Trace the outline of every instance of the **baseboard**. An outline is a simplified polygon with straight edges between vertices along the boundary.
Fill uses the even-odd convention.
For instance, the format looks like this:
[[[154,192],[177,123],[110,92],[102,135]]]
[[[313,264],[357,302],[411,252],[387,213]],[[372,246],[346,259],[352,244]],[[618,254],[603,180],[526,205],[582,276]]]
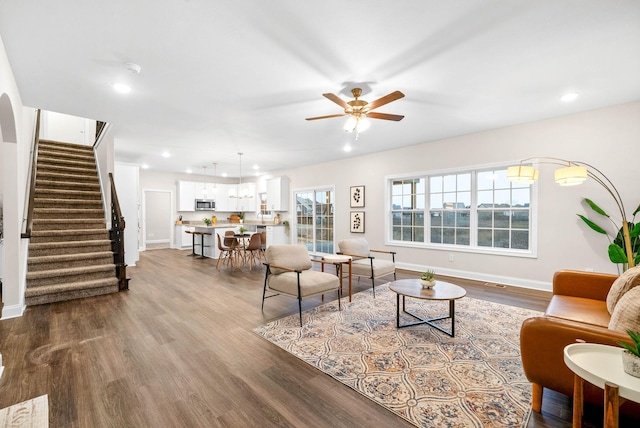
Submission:
[[[506,276],[473,272],[453,269],[437,268],[437,274],[484,282],[492,284],[501,284],[518,287],[546,291],[552,291],[552,286],[551,282],[538,281]],[[418,272],[422,272],[433,267],[414,264],[400,263],[396,263],[397,268]]]
[[[20,317],[23,315],[25,307],[24,305],[5,305],[3,309],[2,310],[2,315],[1,320],[12,318]]]

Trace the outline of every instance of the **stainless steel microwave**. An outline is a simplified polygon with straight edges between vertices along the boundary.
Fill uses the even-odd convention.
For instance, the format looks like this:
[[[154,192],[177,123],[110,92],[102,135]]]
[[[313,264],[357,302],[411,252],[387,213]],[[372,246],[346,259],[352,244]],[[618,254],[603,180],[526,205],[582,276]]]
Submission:
[[[196,199],[195,202],[195,209],[196,211],[200,210],[205,211],[214,211],[215,209],[215,201],[211,199]]]

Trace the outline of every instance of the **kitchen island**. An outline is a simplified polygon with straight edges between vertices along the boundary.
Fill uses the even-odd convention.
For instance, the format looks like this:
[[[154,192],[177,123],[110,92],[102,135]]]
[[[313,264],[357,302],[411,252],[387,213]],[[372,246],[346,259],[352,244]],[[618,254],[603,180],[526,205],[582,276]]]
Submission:
[[[203,240],[204,246],[204,257],[218,258],[219,254],[216,235],[220,235],[222,239],[227,231],[232,231],[237,234],[239,231],[240,227],[245,227],[250,234],[264,230],[267,232],[267,246],[272,244],[283,245],[288,243],[288,238],[286,233],[285,226],[281,225],[258,223],[248,223],[242,224],[236,223],[220,222],[210,226],[205,225],[203,222],[194,223],[176,224],[175,235],[175,248],[186,250],[191,250],[192,246],[192,237],[195,237],[195,250],[198,255],[203,254],[200,248],[200,244]],[[184,232],[192,231],[207,233],[211,235],[192,235]]]

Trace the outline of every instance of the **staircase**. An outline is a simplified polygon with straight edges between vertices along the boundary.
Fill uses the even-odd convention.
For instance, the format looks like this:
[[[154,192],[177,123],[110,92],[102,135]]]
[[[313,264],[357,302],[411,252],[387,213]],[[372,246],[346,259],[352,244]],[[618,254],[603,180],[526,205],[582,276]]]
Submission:
[[[28,306],[117,292],[119,290],[109,232],[106,227],[100,187],[93,150],[88,146],[43,140],[39,141],[33,215],[33,226],[30,239],[27,277],[26,302]]]

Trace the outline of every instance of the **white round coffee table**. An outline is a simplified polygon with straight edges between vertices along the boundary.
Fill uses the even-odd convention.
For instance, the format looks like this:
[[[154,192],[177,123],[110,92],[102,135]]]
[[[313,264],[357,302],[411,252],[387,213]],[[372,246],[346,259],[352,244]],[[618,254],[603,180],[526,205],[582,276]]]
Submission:
[[[455,300],[462,298],[466,295],[466,290],[459,286],[443,281],[436,281],[436,285],[429,289],[422,288],[419,279],[404,279],[391,282],[388,287],[397,294],[397,315],[396,320],[397,328],[407,327],[422,324],[426,324],[452,337],[455,335]],[[423,318],[406,310],[405,305],[405,297],[426,300],[445,300],[449,301],[449,315],[432,318]],[[402,295],[402,311],[407,314],[419,321],[400,325],[400,298]],[[451,332],[432,322],[433,321],[451,318]]]
[[[575,374],[574,391],[573,427],[580,427],[583,413],[583,384],[584,380],[596,386],[605,390],[605,399],[604,406],[605,411],[604,422],[604,427],[618,427],[618,410],[620,397],[640,403],[640,379],[632,376],[624,372],[622,362],[622,355],[623,348],[593,343],[575,343],[564,347],[564,361],[568,368]]]

